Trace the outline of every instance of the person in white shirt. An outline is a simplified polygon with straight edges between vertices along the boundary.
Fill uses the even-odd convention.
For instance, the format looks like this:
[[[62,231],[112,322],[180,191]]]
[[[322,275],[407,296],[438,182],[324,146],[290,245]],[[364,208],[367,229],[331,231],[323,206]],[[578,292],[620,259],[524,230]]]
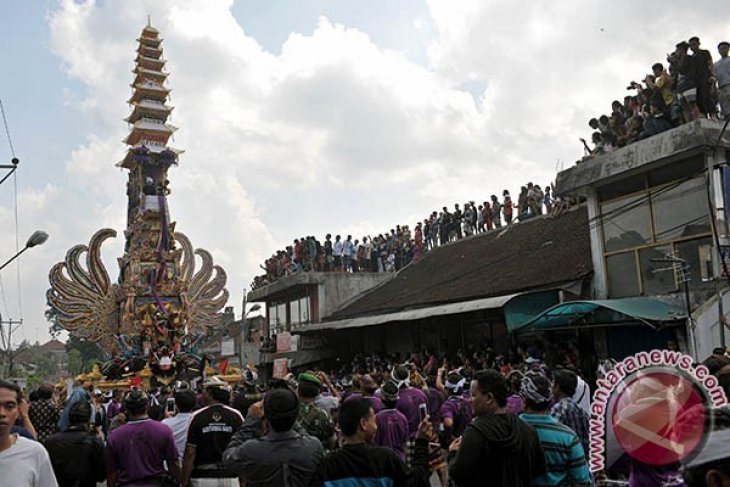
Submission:
[[[721,57],[714,65],[714,69],[717,80],[719,100],[722,109],[723,115],[725,119],[730,119],[730,56],[728,56],[728,52],[730,49],[730,43],[724,41],[719,43],[718,47],[718,51]]]
[[[589,385],[578,375],[576,373],[577,380],[577,384],[575,392],[572,398],[574,402],[590,416],[591,412],[590,409],[591,393]]]
[[[196,404],[196,397],[194,392],[189,389],[174,392],[174,397],[177,414],[173,416],[166,417],[162,422],[172,430],[181,463],[183,458],[190,424]],[[166,415],[168,415],[167,408],[166,409]]]
[[[18,418],[21,399],[20,388],[12,383],[0,380],[0,485],[18,487],[58,487],[48,453],[41,444],[10,432]]]
[[[335,242],[333,245],[334,267],[337,272],[342,272],[343,243],[341,239],[340,235],[336,235]]]

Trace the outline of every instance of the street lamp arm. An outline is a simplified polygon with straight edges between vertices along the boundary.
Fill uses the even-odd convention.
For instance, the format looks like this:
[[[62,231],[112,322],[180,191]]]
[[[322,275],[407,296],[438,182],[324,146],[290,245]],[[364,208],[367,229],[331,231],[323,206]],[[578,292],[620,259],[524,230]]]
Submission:
[[[0,271],[2,270],[30,247],[26,246],[23,249],[18,252],[12,257],[3,264],[0,267]]]
[[[18,257],[29,248],[41,245],[46,242],[49,237],[48,233],[44,231],[40,230],[36,230],[28,239],[24,248],[18,252],[12,257],[0,266],[0,271]]]

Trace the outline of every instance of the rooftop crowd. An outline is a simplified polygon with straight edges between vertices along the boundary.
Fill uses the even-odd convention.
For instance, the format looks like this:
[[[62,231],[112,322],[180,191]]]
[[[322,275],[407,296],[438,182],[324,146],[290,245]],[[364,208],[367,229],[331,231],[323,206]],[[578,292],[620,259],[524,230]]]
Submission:
[[[667,55],[666,66],[661,62],[656,62],[641,83],[632,80],[626,89],[635,93],[624,96],[623,102],[616,100],[612,102],[610,115],[604,114],[589,121],[588,125],[593,131],[591,137],[592,147],[581,137],[585,153],[584,160],[595,157],[686,123],[705,117],[730,119],[730,58],[728,54],[730,43],[723,41],[716,47],[721,58],[714,63],[711,52],[702,48],[699,37],[693,37],[688,40],[677,43],[673,52]]]
[[[42,386],[25,399],[17,385],[0,380],[0,485],[93,487],[106,480],[107,486],[226,486],[277,487],[320,486],[408,486],[453,485],[457,487],[491,485],[513,486],[618,485],[607,480],[635,486],[671,485],[678,486],[728,485],[730,481],[729,416],[726,410],[716,411],[712,432],[702,453],[683,464],[651,466],[626,457],[603,472],[590,474],[587,462],[591,389],[594,381],[581,378],[581,359],[574,346],[564,346],[550,367],[539,347],[518,348],[504,354],[475,349],[449,357],[426,351],[411,354],[363,355],[324,367],[330,372],[306,370],[263,384],[252,367],[245,370],[241,382],[233,387],[215,377],[202,379],[197,386],[181,383],[146,391],[133,382],[129,390],[103,393],[88,382],[77,384],[67,399],[51,386]],[[721,347],[703,362],[730,393],[730,358]],[[598,379],[605,378],[616,362],[604,361],[596,372]]]
[[[410,263],[419,260],[427,252],[441,245],[475,235],[483,233],[545,214],[557,214],[569,207],[570,202],[554,196],[549,185],[543,188],[530,182],[521,188],[515,202],[507,189],[503,190],[501,199],[496,195],[491,195],[490,199],[480,204],[470,201],[463,204],[454,204],[453,210],[446,206],[440,211],[434,211],[412,228],[407,225],[400,225],[374,237],[368,236],[353,240],[353,237],[327,234],[323,242],[312,236],[295,239],[292,245],[274,254],[260,267],[265,271],[264,275],[257,276],[252,284],[253,289],[266,285],[286,275],[301,272],[396,272]]]

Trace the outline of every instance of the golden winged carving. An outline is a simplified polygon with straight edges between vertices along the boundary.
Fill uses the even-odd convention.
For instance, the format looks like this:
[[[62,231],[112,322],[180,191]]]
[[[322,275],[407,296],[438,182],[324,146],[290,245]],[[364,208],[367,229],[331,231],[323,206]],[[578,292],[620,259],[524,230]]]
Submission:
[[[108,350],[114,347],[118,323],[116,319],[117,304],[116,295],[116,284],[112,285],[108,274],[101,259],[100,248],[106,239],[117,236],[113,229],[101,229],[90,240],[89,245],[76,245],[68,251],[64,261],[53,266],[49,274],[50,288],[47,292],[48,303],[56,312],[57,323],[76,336],[99,343]],[[86,252],[86,269],[81,265],[80,258]]]
[[[222,267],[213,264],[213,259],[209,252],[203,249],[199,248],[194,251],[189,239],[184,234],[177,232],[174,235],[182,250],[181,279],[186,285],[187,290],[183,296],[187,306],[187,324],[188,332],[203,331],[208,327],[218,325],[222,318],[220,311],[229,298],[229,293],[225,286],[228,277]],[[201,268],[195,273],[195,255],[201,256],[202,264]]]

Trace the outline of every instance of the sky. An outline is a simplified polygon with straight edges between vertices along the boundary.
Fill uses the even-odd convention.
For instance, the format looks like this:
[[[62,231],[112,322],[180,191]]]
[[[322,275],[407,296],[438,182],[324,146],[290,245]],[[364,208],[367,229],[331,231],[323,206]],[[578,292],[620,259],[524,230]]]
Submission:
[[[242,296],[265,258],[303,235],[376,235],[400,224],[412,225],[442,206],[486,199],[507,189],[513,193],[529,181],[545,186],[583,154],[578,138],[590,136],[587,119],[608,112],[613,99],[622,99],[631,80],[638,81],[680,41],[697,34],[716,58],[717,42],[730,38],[730,24],[722,14],[724,2],[701,0],[687,4],[646,1],[557,0],[553,2],[468,0],[111,0],[100,1],[0,0],[1,61],[0,92],[20,169],[0,187],[0,261],[10,258],[36,228],[51,235],[44,246],[31,249],[1,272],[0,311],[4,319],[24,319],[15,340],[46,341],[49,337],[44,316],[48,271],[75,244],[86,244],[98,228],[114,228],[119,236],[103,245],[103,257],[111,276],[116,277],[126,221],[126,173],[113,165],[123,157],[136,41],[148,18],[161,33],[174,113],[170,122],[180,128],[169,145],[186,150],[169,174],[172,192],[169,202],[172,218],[195,246],[208,249],[228,274],[229,303],[240,316]],[[7,164],[12,156],[7,138],[0,132],[0,164]]]

